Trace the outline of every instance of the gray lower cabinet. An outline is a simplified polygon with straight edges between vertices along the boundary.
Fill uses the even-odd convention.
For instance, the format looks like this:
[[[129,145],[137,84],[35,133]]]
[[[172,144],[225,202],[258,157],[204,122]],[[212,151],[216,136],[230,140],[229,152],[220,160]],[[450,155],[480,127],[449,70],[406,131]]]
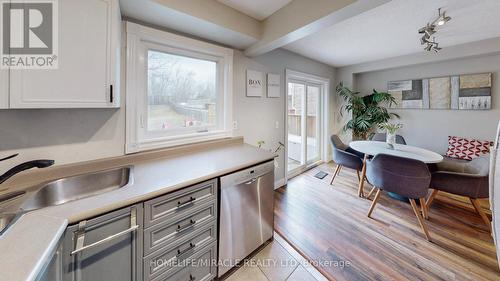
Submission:
[[[215,179],[192,186],[148,201],[144,202],[145,210],[144,250],[143,269],[144,281],[189,281],[212,280],[216,277],[217,245],[217,218],[218,196],[217,187],[218,181]]]
[[[52,259],[45,270],[36,280],[40,281],[190,281],[213,280],[217,274],[217,210],[218,206],[217,179],[213,179],[125,208],[71,225],[67,229]]]
[[[65,234],[62,247],[63,251],[62,259],[63,263],[62,273],[64,281],[142,281],[142,275],[140,259],[142,255],[142,221],[143,215],[142,203],[119,210],[68,227]]]
[[[60,243],[55,252],[54,252],[51,260],[47,266],[38,277],[35,281],[63,281],[62,272],[63,263],[62,262],[62,243]]]

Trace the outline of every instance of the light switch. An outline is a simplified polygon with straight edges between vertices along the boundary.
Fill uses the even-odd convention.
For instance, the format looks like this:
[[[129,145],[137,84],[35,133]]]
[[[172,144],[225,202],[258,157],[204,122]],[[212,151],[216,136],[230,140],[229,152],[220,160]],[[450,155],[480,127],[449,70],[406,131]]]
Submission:
[[[275,121],[275,128],[278,129],[279,129],[279,121]]]

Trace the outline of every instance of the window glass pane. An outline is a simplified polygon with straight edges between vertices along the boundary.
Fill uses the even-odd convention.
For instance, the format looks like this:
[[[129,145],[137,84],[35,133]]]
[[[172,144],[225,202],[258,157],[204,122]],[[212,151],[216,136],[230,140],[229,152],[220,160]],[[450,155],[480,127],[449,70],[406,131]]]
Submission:
[[[307,108],[306,131],[307,136],[306,137],[307,162],[312,163],[320,159],[320,141],[319,137],[320,127],[319,111],[320,103],[320,88],[316,86],[307,86],[307,95],[306,104]]]
[[[288,147],[287,151],[288,155],[288,171],[292,171],[298,168],[303,164],[302,135],[302,118],[301,114],[302,110],[302,105],[305,94],[305,85],[291,82],[288,85]]]
[[[216,77],[217,63],[213,61],[198,59],[154,51],[148,51],[148,108],[147,131],[161,131],[188,128],[197,129],[201,131],[206,130],[217,125],[216,106],[217,102],[216,85]]]

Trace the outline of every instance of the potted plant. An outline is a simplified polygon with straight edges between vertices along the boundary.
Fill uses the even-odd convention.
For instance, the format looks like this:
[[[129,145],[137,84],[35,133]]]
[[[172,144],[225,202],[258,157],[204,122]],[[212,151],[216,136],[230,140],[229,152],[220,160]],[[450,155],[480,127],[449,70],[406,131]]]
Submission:
[[[388,112],[386,107],[396,103],[395,98],[390,94],[386,92],[379,92],[374,89],[371,95],[361,96],[359,92],[355,92],[345,86],[340,82],[336,89],[337,93],[345,102],[340,111],[341,117],[345,113],[350,113],[352,117],[343,127],[344,131],[352,130],[353,138],[356,139],[367,139],[368,135],[380,124],[386,123],[393,117],[400,118],[397,114]]]
[[[395,124],[387,122],[379,125],[379,128],[382,129],[386,130],[386,143],[387,143],[393,147],[396,142],[396,137],[397,131],[403,127],[403,125],[399,123],[397,124]]]

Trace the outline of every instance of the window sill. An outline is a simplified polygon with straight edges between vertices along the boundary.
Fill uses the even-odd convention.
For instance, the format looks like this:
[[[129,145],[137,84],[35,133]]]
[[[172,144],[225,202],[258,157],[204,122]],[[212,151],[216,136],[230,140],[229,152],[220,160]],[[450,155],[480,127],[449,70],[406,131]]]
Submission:
[[[213,132],[173,137],[169,138],[163,138],[151,140],[147,140],[137,143],[127,143],[125,153],[128,154],[145,151],[163,148],[168,148],[185,145],[210,141],[233,137],[232,132],[224,131],[217,131]]]

